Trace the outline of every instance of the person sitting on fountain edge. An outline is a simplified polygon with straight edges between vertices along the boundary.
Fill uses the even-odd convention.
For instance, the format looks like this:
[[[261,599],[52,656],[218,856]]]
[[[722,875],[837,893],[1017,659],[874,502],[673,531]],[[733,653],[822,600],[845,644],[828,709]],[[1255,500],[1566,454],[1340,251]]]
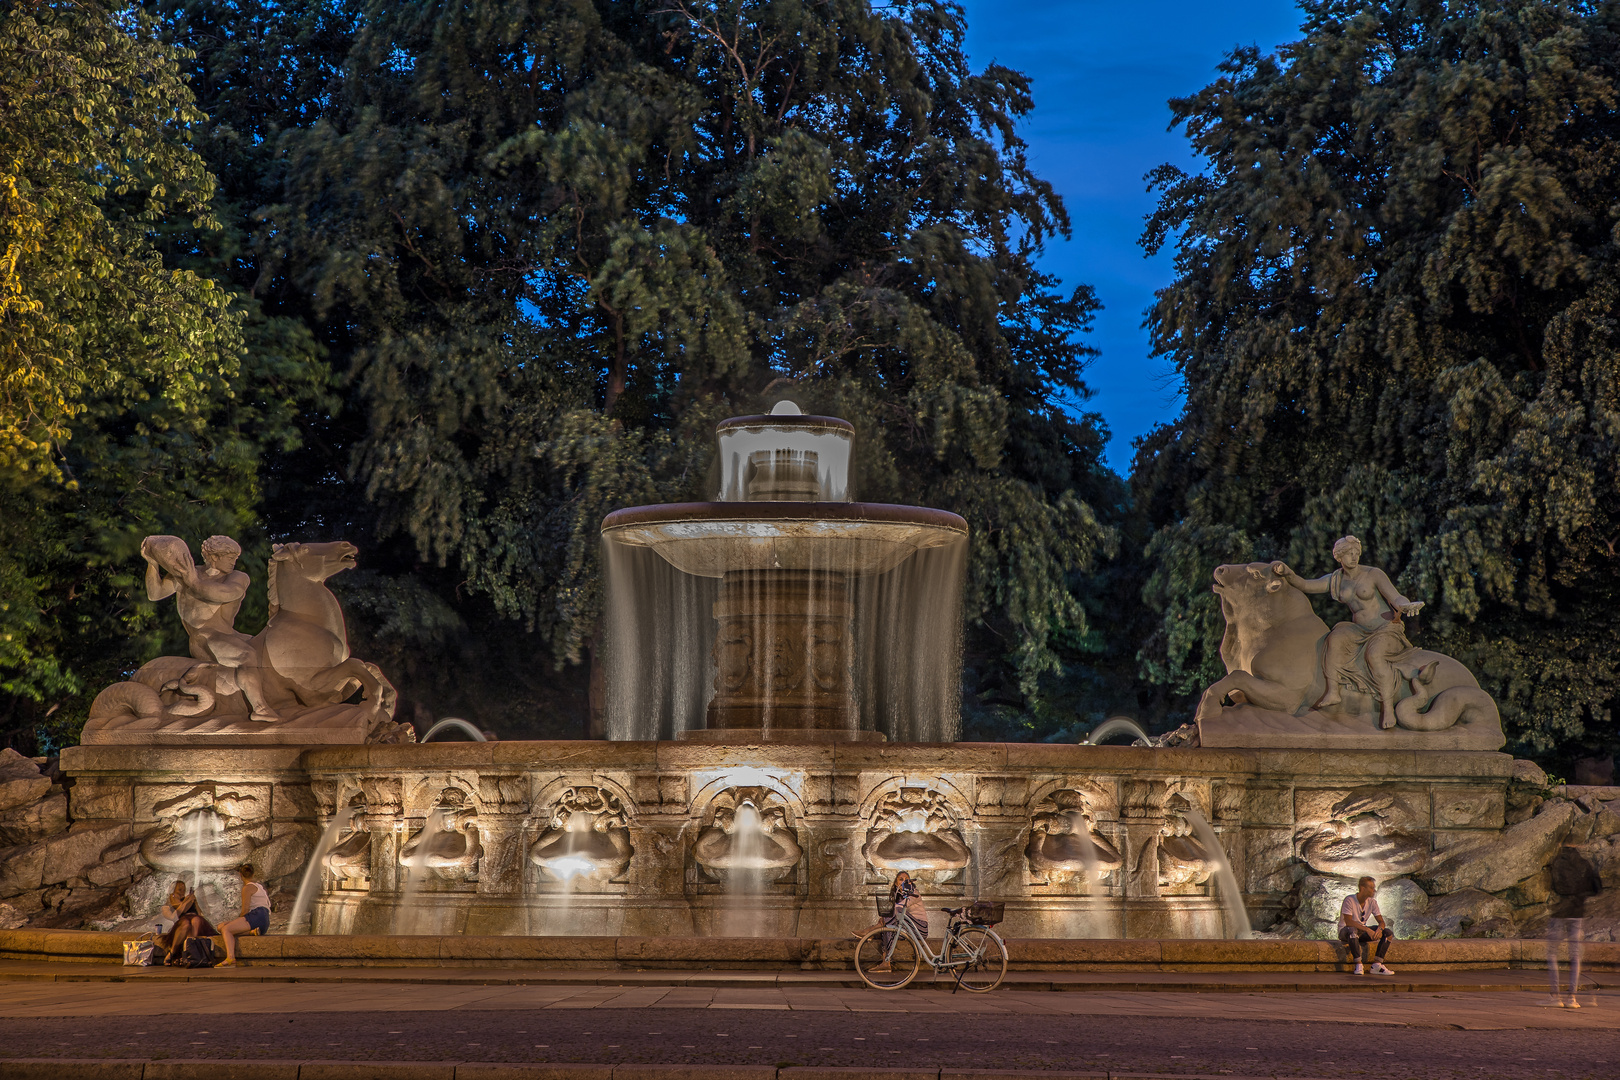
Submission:
[[[1359,878],[1357,892],[1345,898],[1338,922],[1338,938],[1356,960],[1354,974],[1364,975],[1372,940],[1377,939],[1376,961],[1371,964],[1372,974],[1393,975],[1393,970],[1382,964],[1394,935],[1375,898],[1376,880],[1369,875]],[[1369,925],[1375,920],[1377,924],[1376,930]]]
[[[168,953],[165,964],[169,966],[178,966],[188,937],[208,938],[218,932],[200,912],[194,892],[188,889],[184,880],[180,879],[175,881],[167,900],[160,913],[163,918],[174,920],[170,930],[158,941]]]
[[[907,872],[900,870],[891,886],[890,899],[895,912],[878,925],[894,926],[900,914],[903,910],[925,940],[928,933],[927,909],[915,884]],[[874,972],[890,971],[890,964],[886,961],[873,968]]]
[[[236,867],[236,873],[242,878],[241,905],[241,915],[222,926],[220,930],[225,942],[227,957],[219,966],[234,966],[238,963],[235,953],[237,936],[251,934],[266,935],[269,929],[270,901],[266,890],[262,884],[254,880],[255,868],[249,862]]]

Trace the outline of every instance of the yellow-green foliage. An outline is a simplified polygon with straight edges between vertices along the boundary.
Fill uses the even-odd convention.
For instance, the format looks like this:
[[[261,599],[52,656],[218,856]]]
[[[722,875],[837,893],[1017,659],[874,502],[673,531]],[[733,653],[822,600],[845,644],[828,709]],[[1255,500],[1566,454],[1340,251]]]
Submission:
[[[206,227],[214,180],[188,143],[186,129],[201,119],[184,84],[173,50],[156,41],[144,16],[97,3],[13,4],[0,8],[0,474],[26,472],[61,478],[57,454],[92,397],[162,393],[183,413],[202,410],[214,382],[234,371],[238,339],[227,295],[204,276],[165,267],[149,234],[175,214]]]

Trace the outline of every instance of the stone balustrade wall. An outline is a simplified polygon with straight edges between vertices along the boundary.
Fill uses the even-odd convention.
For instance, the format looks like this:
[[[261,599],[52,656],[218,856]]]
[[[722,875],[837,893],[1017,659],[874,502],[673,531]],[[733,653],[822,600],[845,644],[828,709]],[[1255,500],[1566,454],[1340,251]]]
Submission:
[[[354,807],[355,851],[340,874],[323,868],[313,925],[318,932],[387,933],[836,936],[875,922],[874,904],[898,864],[916,862],[931,908],[979,896],[1006,902],[1005,934],[1020,937],[1220,937],[1228,933],[1211,873],[1183,820],[1190,807],[1212,823],[1257,927],[1321,937],[1323,918],[1365,868],[1381,877],[1386,911],[1411,933],[1464,933],[1463,921],[1506,920],[1492,930],[1509,936],[1546,909],[1535,881],[1556,843],[1585,827],[1584,843],[1608,845],[1607,811],[1551,802],[1526,812],[1511,757],[1496,753],[1179,749],[1041,744],[775,744],[756,746],[671,742],[498,742],[490,743],[243,749],[76,747],[64,752],[74,830],[107,830],[132,843],[164,826],[161,806],[196,806],[203,793],[251,797],[219,806],[261,818],[240,824],[260,844],[253,857],[289,891],[339,805]],[[727,850],[719,834],[745,796],[788,834],[769,851],[798,859],[750,878],[701,861],[694,853]],[[1061,830],[1064,812],[1117,853],[1116,868],[1095,877],[1031,859],[1032,827]],[[593,871],[566,880],[528,856],[546,836],[545,858],[557,854],[562,821],[582,812],[579,837]],[[445,806],[461,832],[415,872],[400,853]],[[130,904],[153,902],[137,882]]]

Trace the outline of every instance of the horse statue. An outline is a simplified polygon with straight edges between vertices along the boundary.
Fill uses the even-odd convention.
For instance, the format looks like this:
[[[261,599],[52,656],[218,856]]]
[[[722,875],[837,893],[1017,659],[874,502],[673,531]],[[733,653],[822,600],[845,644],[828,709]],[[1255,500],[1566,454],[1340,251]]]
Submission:
[[[351,656],[342,608],[325,584],[328,578],[354,566],[358,550],[352,543],[338,542],[274,544],[269,566],[269,621],[256,636],[232,635],[230,665],[220,661],[218,642],[233,633],[229,626],[187,627],[193,642],[193,657],[160,657],[140,667],[131,680],[108,687],[93,701],[83,742],[370,742],[406,740],[409,728],[392,722],[398,695],[378,667]],[[198,610],[193,594],[217,600],[224,574],[198,572],[177,537],[151,537],[142,549],[155,568],[149,595],[193,597],[192,611]],[[227,555],[222,569],[230,570],[233,556]],[[227,611],[233,620],[240,597]],[[253,688],[252,703],[243,689]]]

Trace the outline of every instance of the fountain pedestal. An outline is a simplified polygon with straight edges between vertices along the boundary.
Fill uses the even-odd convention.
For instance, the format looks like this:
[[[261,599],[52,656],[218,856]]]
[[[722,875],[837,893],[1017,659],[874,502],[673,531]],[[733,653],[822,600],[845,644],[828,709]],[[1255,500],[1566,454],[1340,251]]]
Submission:
[[[781,571],[729,571],[713,609],[717,627],[715,647],[715,694],[707,709],[707,730],[731,736],[756,731],[767,736],[780,732],[823,731],[846,735],[858,728],[850,648],[852,607],[845,574],[799,570]]]

